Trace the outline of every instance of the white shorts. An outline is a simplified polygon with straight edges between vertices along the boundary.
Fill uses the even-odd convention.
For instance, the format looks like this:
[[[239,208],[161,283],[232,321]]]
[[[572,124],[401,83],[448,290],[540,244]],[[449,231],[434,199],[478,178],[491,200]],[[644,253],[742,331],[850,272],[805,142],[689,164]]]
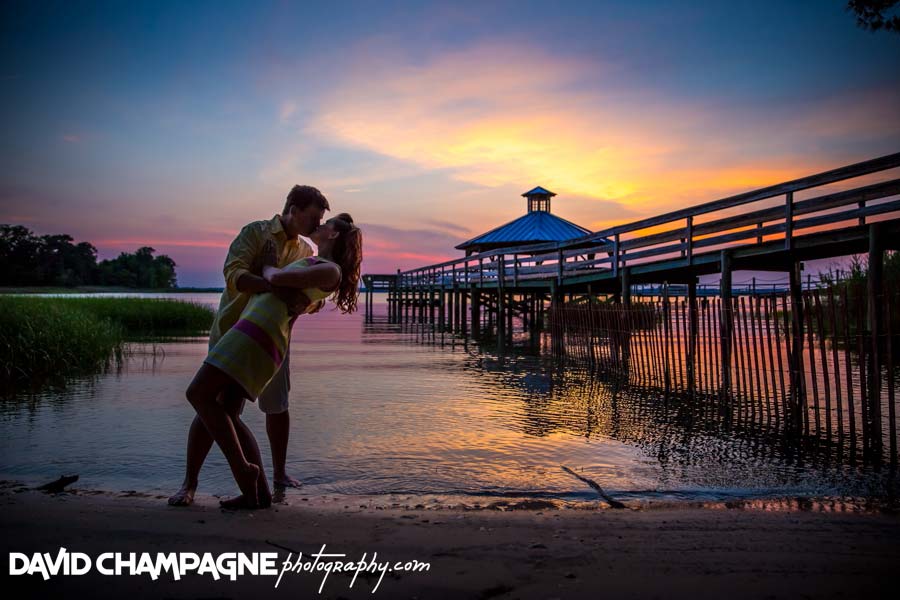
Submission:
[[[261,411],[267,414],[279,414],[288,410],[289,406],[290,375],[289,370],[289,361],[290,351],[288,347],[288,351],[285,355],[284,361],[272,379],[263,390],[258,399],[258,404]]]

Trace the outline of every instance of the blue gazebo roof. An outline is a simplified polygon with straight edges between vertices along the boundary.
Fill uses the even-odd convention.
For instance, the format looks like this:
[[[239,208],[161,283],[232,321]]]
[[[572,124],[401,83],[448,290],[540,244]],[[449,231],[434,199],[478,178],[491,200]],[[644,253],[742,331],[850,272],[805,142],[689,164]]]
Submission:
[[[533,211],[507,223],[456,246],[457,249],[465,250],[471,247],[478,247],[482,250],[486,245],[493,248],[531,243],[567,240],[587,235],[593,232],[587,229],[545,211]],[[542,188],[536,188],[544,191],[537,193],[550,193]]]
[[[526,197],[534,195],[546,195],[551,197],[556,196],[556,194],[540,186],[537,186],[531,190],[522,194],[523,197]]]

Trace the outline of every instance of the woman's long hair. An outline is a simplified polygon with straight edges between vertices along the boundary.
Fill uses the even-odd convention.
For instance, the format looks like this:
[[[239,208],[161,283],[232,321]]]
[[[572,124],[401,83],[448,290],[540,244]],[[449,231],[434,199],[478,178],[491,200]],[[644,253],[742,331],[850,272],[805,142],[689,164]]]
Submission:
[[[352,217],[347,213],[341,213],[328,220],[340,234],[335,241],[333,256],[341,268],[342,274],[340,285],[332,297],[335,303],[342,313],[353,313],[357,308],[357,304],[362,256],[362,237],[360,229],[354,225]]]

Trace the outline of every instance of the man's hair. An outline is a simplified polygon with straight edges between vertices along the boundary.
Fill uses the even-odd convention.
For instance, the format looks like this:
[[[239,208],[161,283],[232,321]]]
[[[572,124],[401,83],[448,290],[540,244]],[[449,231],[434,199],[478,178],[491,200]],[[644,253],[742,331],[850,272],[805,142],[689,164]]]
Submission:
[[[282,213],[287,213],[292,206],[296,206],[300,210],[306,209],[310,204],[314,204],[323,210],[330,210],[329,203],[323,194],[315,187],[304,185],[295,185],[288,194],[284,208]]]

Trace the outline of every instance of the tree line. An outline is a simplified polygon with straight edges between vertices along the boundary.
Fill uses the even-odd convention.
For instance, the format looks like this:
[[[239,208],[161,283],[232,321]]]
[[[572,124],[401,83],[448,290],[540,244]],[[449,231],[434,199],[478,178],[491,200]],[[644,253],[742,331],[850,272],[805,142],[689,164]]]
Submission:
[[[150,247],[142,247],[133,253],[121,253],[116,259],[97,261],[97,249],[88,242],[75,243],[69,234],[37,235],[24,226],[2,224],[0,228],[0,286],[51,286],[68,287],[89,285],[155,289],[177,287],[175,263],[168,255],[154,256],[155,250]]]

